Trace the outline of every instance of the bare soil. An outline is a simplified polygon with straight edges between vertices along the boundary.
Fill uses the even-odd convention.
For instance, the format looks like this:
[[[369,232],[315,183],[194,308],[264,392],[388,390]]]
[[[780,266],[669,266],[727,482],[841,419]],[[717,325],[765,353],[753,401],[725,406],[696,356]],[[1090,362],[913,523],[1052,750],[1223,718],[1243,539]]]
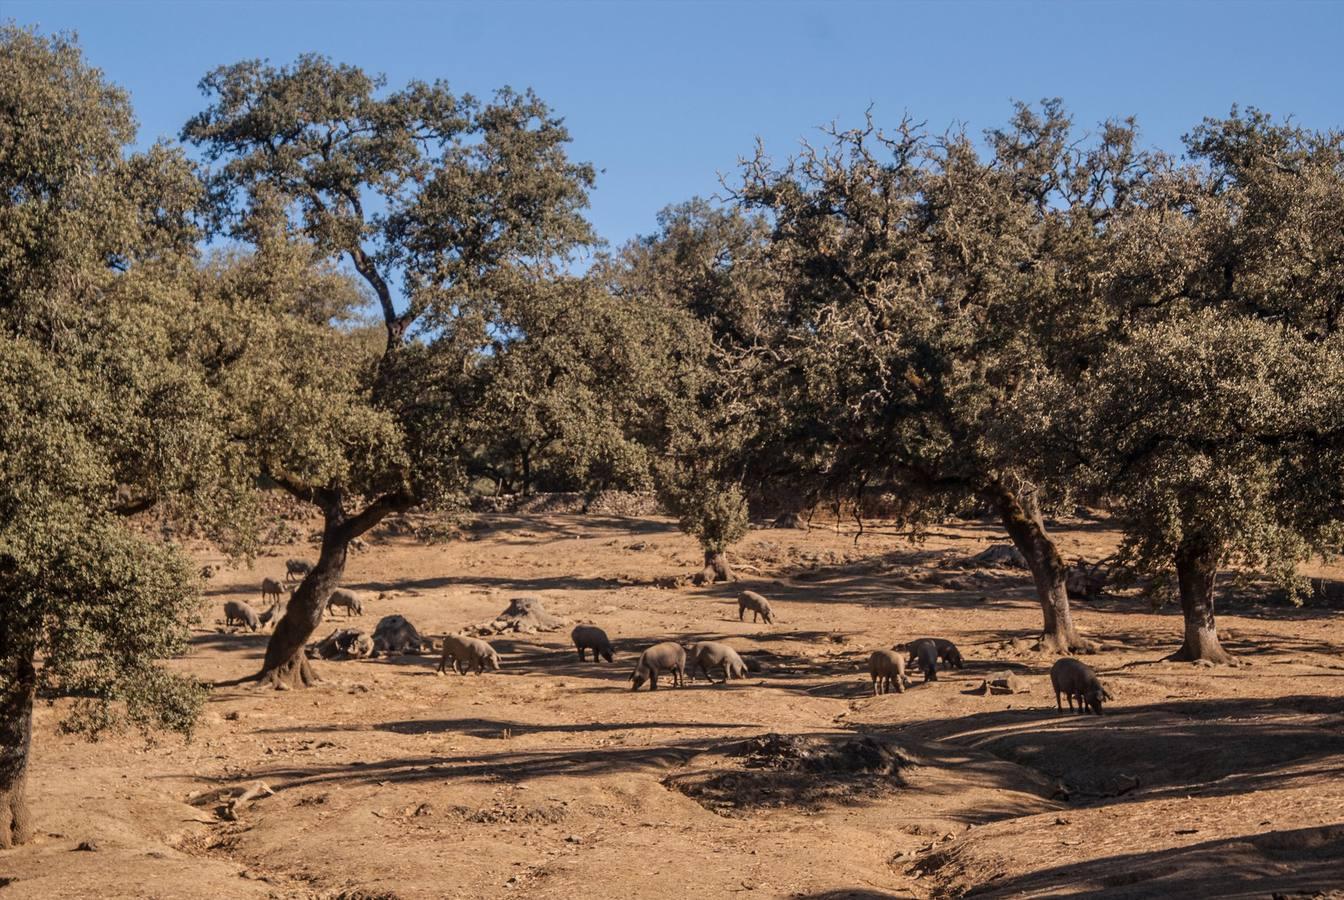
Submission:
[[[972,523],[939,529],[919,546],[880,526],[860,538],[830,529],[753,531],[732,554],[741,582],[697,588],[677,582],[701,567],[700,550],[664,518],[487,515],[460,540],[425,545],[408,536],[380,537],[351,559],[345,585],[362,595],[365,611],[347,624],[370,633],[381,616],[398,613],[433,638],[492,621],[517,596],[539,597],[552,615],[601,625],[614,641],[616,664],[578,662],[565,627],[553,632],[507,632],[488,638],[503,657],[500,673],[437,676],[435,654],[314,663],[324,682],[304,692],[217,686],[193,741],[121,735],[93,744],[58,733],[63,701],[39,708],[30,788],[40,837],[0,858],[4,897],[415,898],[861,898],[973,896],[1344,896],[1344,612],[1239,601],[1219,616],[1226,646],[1246,665],[1209,668],[1160,661],[1179,643],[1180,614],[1125,597],[1076,604],[1076,622],[1104,649],[1088,659],[1117,698],[1105,717],[1059,715],[1046,673],[1053,658],[1027,649],[1041,617],[1025,572],[954,565],[1003,539],[995,527]],[[258,601],[261,577],[279,577],[302,546],[280,545],[252,567],[227,567],[208,586],[202,624],[180,666],[211,682],[227,682],[257,671],[268,636],[223,629],[224,600]],[[665,640],[726,640],[762,669],[740,682],[630,693],[628,677],[641,648]],[[864,668],[869,652],[924,635],[954,639],[968,664],[904,692],[874,697]],[[1066,557],[1106,557],[1117,540],[1102,521],[1070,520],[1055,527]],[[763,592],[778,614],[774,626],[736,620],[739,590]],[[1024,679],[1026,694],[980,694],[981,682],[1004,671]],[[259,780],[275,792],[228,812],[228,800]],[[339,610],[314,637],[348,623]],[[1344,571],[1321,568],[1311,574],[1339,581]]]

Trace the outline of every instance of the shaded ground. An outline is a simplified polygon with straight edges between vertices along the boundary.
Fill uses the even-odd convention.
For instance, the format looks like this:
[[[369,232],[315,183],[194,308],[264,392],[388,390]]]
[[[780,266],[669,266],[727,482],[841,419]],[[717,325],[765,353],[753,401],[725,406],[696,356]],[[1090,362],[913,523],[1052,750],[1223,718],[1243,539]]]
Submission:
[[[580,662],[562,631],[492,638],[505,667],[487,676],[437,676],[435,655],[317,664],[325,682],[308,691],[275,693],[245,686],[216,689],[194,741],[151,744],[131,735],[92,745],[58,734],[59,705],[39,710],[32,787],[41,835],[33,844],[0,856],[0,884],[6,897],[679,898],[686,897],[876,898],[972,895],[1241,896],[1324,894],[1339,884],[1344,856],[1344,613],[1240,604],[1219,618],[1245,668],[1204,669],[1159,661],[1177,643],[1180,616],[1119,598],[1076,606],[1079,625],[1107,649],[1090,659],[1117,698],[1112,716],[1057,715],[1047,681],[1050,658],[1011,650],[1012,638],[1032,638],[1039,614],[1024,572],[966,570],[955,563],[1001,539],[987,524],[940,529],[918,548],[880,527],[860,539],[828,530],[756,530],[740,546],[744,582],[704,589],[654,587],[699,568],[699,551],[664,519],[489,516],[463,541],[423,546],[403,537],[383,538],[352,558],[346,584],[366,599],[350,626],[370,631],[381,616],[398,612],[434,638],[493,618],[517,595],[540,596],[551,614],[602,625],[614,641],[616,664]],[[214,682],[256,671],[267,636],[222,632],[222,601],[258,598],[258,584],[304,548],[284,545],[249,569],[227,569],[210,584],[204,622],[182,667]],[[659,640],[725,639],[762,669],[742,682],[630,693],[627,680],[638,651]],[[931,634],[956,640],[968,665],[903,693],[874,697],[863,667],[871,650]],[[1102,522],[1062,523],[1064,555],[1101,558],[1114,544]],[[738,622],[735,595],[744,587],[765,593],[779,616],[775,626]],[[225,821],[220,801],[260,778],[276,791]],[[980,696],[972,689],[1003,670],[1027,679],[1028,694]],[[809,769],[798,757],[830,752],[855,766]],[[342,614],[318,630],[347,626]]]

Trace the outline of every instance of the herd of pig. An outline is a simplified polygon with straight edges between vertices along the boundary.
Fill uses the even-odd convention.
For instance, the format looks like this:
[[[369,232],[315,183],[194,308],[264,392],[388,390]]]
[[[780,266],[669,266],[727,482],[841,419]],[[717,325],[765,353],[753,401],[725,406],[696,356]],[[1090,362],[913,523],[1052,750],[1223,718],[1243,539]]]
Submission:
[[[713,684],[713,670],[720,670],[722,685],[731,679],[743,679],[752,669],[730,645],[714,641],[695,642],[687,646],[667,640],[643,650],[630,677],[632,691],[647,683],[650,691],[657,689],[659,675],[668,675],[675,686],[681,686],[698,671]],[[885,650],[876,650],[870,655],[868,669],[875,697],[892,690],[903,694],[910,682],[906,675],[907,665],[917,666],[927,682],[936,681],[939,663],[954,669],[964,668],[963,656],[952,641],[941,638],[922,638]],[[1049,675],[1059,711],[1063,709],[1062,697],[1066,697],[1071,712],[1077,703],[1077,712],[1101,715],[1104,701],[1113,699],[1094,671],[1079,660],[1067,657],[1055,662]],[[445,636],[438,671],[443,674],[450,665],[459,676],[473,669],[478,674],[501,669],[499,653],[487,641],[463,635]],[[228,601],[225,605],[226,624],[243,624],[254,630],[274,616],[279,606],[280,585],[269,578],[263,581],[263,598],[274,596],[276,601],[262,617],[243,601]],[[606,632],[594,625],[577,625],[570,634],[581,662],[591,650],[593,661],[614,662],[614,652]],[[775,623],[770,601],[755,591],[744,591],[738,598],[739,622],[751,611],[754,622]],[[328,612],[340,605],[350,614],[363,614],[358,596],[338,588],[328,601]],[[287,578],[306,575],[306,563],[296,560],[287,561]]]

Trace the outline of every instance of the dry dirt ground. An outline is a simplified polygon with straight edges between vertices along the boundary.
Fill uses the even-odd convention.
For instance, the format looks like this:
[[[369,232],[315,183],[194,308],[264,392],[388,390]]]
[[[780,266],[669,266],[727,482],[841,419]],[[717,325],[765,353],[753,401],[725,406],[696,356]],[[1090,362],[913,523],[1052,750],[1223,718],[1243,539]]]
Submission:
[[[367,599],[354,625],[369,631],[383,614],[401,613],[433,637],[493,618],[515,595],[541,596],[551,613],[604,626],[618,650],[615,665],[579,662],[563,631],[495,638],[504,670],[482,676],[438,676],[433,655],[318,664],[324,683],[305,692],[216,687],[193,741],[122,736],[94,744],[59,734],[60,703],[39,709],[30,789],[41,834],[32,844],[0,856],[0,894],[8,897],[639,898],[850,898],[1073,895],[1218,897],[1339,896],[1344,870],[1344,612],[1243,604],[1221,615],[1226,643],[1247,666],[1207,668],[1161,662],[1179,634],[1180,615],[1123,598],[1076,605],[1080,627],[1105,647],[1090,659],[1117,698],[1105,718],[1057,715],[1046,674],[1052,658],[1019,649],[1040,619],[1023,572],[959,570],[948,565],[1002,539],[989,524],[941,528],[919,546],[880,528],[859,540],[831,529],[754,531],[739,547],[742,582],[713,588],[658,587],[656,581],[696,569],[698,550],[665,519],[492,516],[463,540],[431,545],[386,536],[352,557],[345,583]],[[214,683],[256,671],[267,635],[224,631],[222,601],[257,598],[260,578],[283,575],[283,558],[313,551],[282,545],[251,568],[231,567],[209,583],[202,623],[181,666]],[[763,664],[747,681],[630,693],[627,680],[639,649],[663,639],[722,638]],[[863,666],[870,651],[927,634],[955,639],[968,665],[902,693],[873,697]],[[1057,529],[1066,556],[1103,557],[1116,541],[1102,522],[1071,519]],[[745,587],[767,594],[779,615],[775,625],[737,621],[735,594]],[[227,798],[259,779],[275,791],[226,820],[218,811]],[[984,696],[974,691],[987,676],[1007,670],[1025,678],[1028,693]],[[835,751],[808,767],[806,749]]]

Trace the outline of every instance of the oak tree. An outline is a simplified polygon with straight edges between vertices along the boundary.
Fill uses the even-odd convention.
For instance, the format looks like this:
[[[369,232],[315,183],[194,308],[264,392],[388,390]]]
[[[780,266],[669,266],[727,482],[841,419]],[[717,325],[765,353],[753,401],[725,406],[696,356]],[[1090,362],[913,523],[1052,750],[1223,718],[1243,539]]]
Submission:
[[[1110,221],[1122,214],[1147,167],[1134,145],[1133,123],[1107,123],[1091,142],[1074,137],[1071,120],[1057,101],[1046,101],[1039,111],[1021,104],[1007,127],[986,132],[983,151],[962,132],[935,137],[907,119],[890,133],[868,124],[853,130],[829,129],[827,142],[777,166],[761,152],[746,167],[739,199],[771,219],[770,263],[783,293],[783,333],[760,353],[762,364],[773,367],[773,445],[789,448],[805,489],[860,499],[866,488],[877,487],[901,497],[911,519],[940,515],[970,501],[988,505],[1028,562],[1043,612],[1043,642],[1061,652],[1085,645],[1072,622],[1064,563],[1044,521],[1052,500],[1035,476],[1038,454],[1024,438],[1032,430],[1016,400],[1045,372],[1079,373],[1104,344],[1106,321],[1090,278]]]
[[[754,351],[772,339],[771,300],[776,296],[764,258],[768,232],[763,221],[733,208],[722,208],[698,199],[667,208],[659,216],[659,231],[631,242],[611,262],[609,277],[615,293],[651,311],[662,311],[672,322],[663,351],[663,380],[656,398],[660,430],[649,434],[650,448],[656,454],[655,479],[662,503],[677,517],[681,529],[698,540],[704,553],[704,565],[695,578],[704,584],[734,579],[726,549],[747,533],[749,492],[760,482],[758,438],[770,413],[761,402]]]
[[[1082,381],[1057,385],[1059,398],[1071,396],[1075,415],[1053,423],[1095,491],[1107,498],[1124,530],[1126,558],[1139,572],[1159,578],[1174,569],[1184,617],[1184,640],[1173,659],[1224,662],[1230,659],[1218,640],[1214,612],[1215,578],[1222,566],[1270,572],[1291,585],[1297,565],[1312,554],[1335,554],[1344,542],[1344,227],[1344,135],[1309,131],[1252,109],[1224,118],[1207,120],[1186,138],[1188,162],[1166,160],[1138,190],[1135,205],[1111,229],[1099,281],[1105,285],[1113,330],[1106,353]]]
[[[146,535],[129,517],[150,510],[174,527],[194,529],[244,551],[253,529],[245,467],[224,426],[224,404],[192,349],[197,329],[208,317],[195,291],[195,231],[188,215],[200,199],[200,183],[181,154],[162,146],[131,154],[135,125],[127,95],[87,64],[73,39],[0,26],[0,479],[0,848],[26,840],[33,832],[25,791],[34,699],[43,694],[74,696],[64,727],[93,736],[123,725],[189,732],[204,691],[194,679],[161,668],[160,661],[183,649],[200,594],[189,560],[176,545]]]
[[[344,569],[349,543],[391,513],[450,497],[461,488],[470,435],[466,425],[485,391],[492,342],[511,328],[503,298],[552,273],[571,250],[592,239],[583,211],[594,170],[567,157],[564,123],[532,93],[502,89],[488,102],[453,93],[445,83],[414,81],[395,91],[360,69],[308,54],[283,67],[255,60],[219,67],[200,82],[210,105],[185,126],[182,137],[200,146],[215,168],[211,180],[218,228],[259,248],[263,235],[283,233],[323,258],[349,265],[368,286],[384,331],[382,345],[341,402],[378,414],[348,439],[334,430],[314,429],[307,443],[322,465],[302,465],[302,453],[269,457],[265,472],[278,486],[323,512],[324,526],[318,562],[296,591],[267,648],[260,678],[279,687],[304,686],[315,677],[302,651]],[[318,406],[321,396],[301,395]]]

